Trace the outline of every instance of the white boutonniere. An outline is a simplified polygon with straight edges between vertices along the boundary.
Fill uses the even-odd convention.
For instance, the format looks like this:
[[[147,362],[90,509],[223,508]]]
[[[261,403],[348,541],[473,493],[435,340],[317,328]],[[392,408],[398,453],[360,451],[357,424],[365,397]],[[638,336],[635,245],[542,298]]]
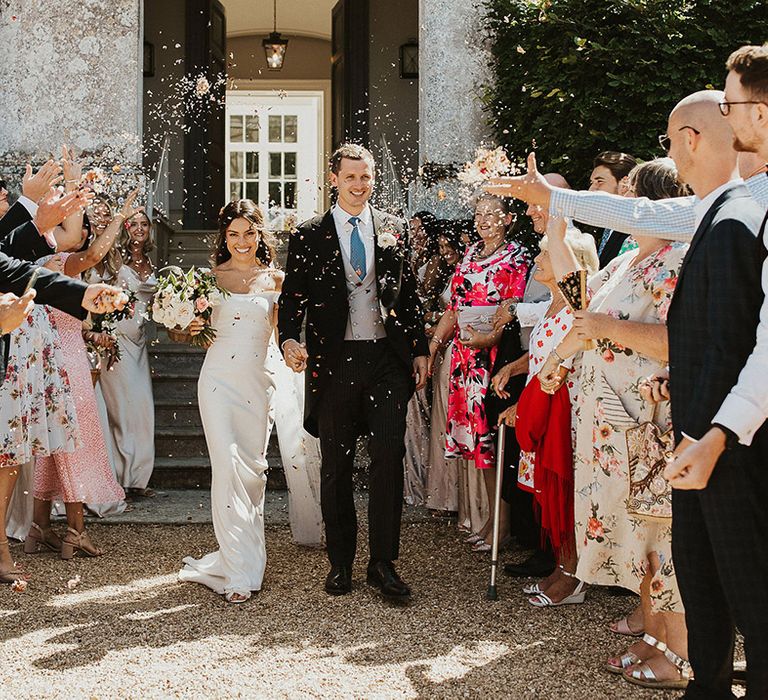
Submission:
[[[377,233],[377,244],[383,249],[393,248],[397,247],[400,241],[400,232],[399,228],[389,223],[383,225]]]

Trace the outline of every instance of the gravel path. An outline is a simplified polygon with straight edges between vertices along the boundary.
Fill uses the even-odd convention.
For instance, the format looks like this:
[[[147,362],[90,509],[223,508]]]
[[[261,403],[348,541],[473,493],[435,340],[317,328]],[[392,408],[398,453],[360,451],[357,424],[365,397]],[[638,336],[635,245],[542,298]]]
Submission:
[[[324,552],[294,547],[286,525],[270,525],[267,530],[268,564],[264,589],[243,606],[232,606],[200,585],[178,583],[175,578],[182,556],[202,554],[216,545],[210,524],[162,525],[92,525],[93,537],[110,552],[104,559],[61,562],[52,555],[25,556],[17,545],[16,557],[35,576],[25,593],[15,593],[0,587],[0,698],[64,696],[71,698],[395,698],[648,699],[677,698],[679,693],[657,693],[635,688],[599,669],[606,656],[622,650],[624,639],[607,632],[606,623],[631,609],[635,599],[609,596],[602,590],[591,590],[587,604],[554,610],[533,610],[512,580],[502,576],[499,602],[485,601],[488,558],[470,553],[448,521],[421,519],[404,524],[400,571],[415,591],[414,602],[406,609],[384,604],[365,584],[365,551],[358,554],[353,595],[330,599],[321,589],[327,569]],[[77,575],[81,582],[70,591],[66,583]],[[520,551],[506,557],[521,559]]]

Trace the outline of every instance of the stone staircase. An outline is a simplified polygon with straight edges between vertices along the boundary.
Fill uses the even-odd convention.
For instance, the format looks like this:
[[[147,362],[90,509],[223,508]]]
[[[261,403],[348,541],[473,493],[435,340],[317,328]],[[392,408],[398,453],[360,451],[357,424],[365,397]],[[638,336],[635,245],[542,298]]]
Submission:
[[[172,343],[163,328],[158,328],[156,338],[149,347],[156,419],[155,436],[156,459],[151,485],[156,488],[209,488],[211,479],[210,463],[197,402],[197,382],[206,351],[191,345]],[[171,264],[187,269],[191,266],[208,266],[213,231],[176,230],[165,224],[160,224],[158,234],[158,268]],[[286,488],[275,433],[273,432],[267,456],[270,467],[268,474],[268,488]]]

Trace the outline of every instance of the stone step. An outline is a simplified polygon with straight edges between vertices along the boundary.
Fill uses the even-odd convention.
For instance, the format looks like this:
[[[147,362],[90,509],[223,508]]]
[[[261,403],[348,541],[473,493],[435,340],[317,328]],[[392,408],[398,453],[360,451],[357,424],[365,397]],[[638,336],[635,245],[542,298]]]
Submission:
[[[153,374],[160,376],[167,373],[189,373],[198,376],[205,357],[205,349],[174,343],[161,344],[159,344],[150,349],[150,362]]]
[[[199,409],[196,401],[178,401],[155,397],[155,423],[158,428],[163,427],[196,427],[202,430],[202,424]]]
[[[155,447],[156,455],[161,458],[170,457],[187,459],[194,458],[208,458],[208,453],[205,438],[201,427],[193,426],[179,426],[175,425],[168,427],[155,427]]]
[[[181,402],[192,402],[196,404],[197,400],[197,388],[198,372],[185,371],[187,372],[165,372],[152,377],[154,396],[168,400],[175,400]]]
[[[155,461],[155,466],[149,486],[160,489],[179,488],[209,489],[211,484],[211,466],[208,457],[189,458],[171,457],[158,457]],[[268,456],[269,469],[267,473],[267,489],[286,490],[286,484],[279,457]]]

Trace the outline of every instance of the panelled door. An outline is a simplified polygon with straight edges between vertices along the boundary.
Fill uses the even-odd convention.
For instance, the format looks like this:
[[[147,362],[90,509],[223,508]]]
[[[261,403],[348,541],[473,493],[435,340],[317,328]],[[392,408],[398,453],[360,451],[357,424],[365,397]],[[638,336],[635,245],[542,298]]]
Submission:
[[[279,97],[274,92],[239,91],[227,93],[226,131],[227,156],[225,166],[226,191],[228,200],[247,198],[257,202],[267,217],[269,227],[275,230],[284,230],[316,214],[320,199],[322,176],[318,160],[322,126],[322,93],[287,93]]]

